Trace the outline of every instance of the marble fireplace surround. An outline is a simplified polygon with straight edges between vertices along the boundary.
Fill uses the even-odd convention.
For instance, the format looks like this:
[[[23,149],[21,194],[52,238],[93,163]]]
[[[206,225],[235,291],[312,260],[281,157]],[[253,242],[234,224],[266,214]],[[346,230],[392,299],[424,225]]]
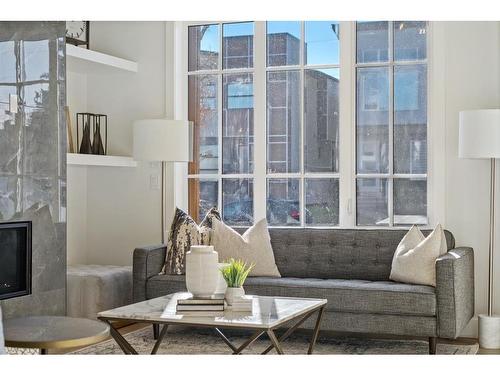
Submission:
[[[44,314],[65,315],[66,311],[66,125],[64,110],[66,103],[65,40],[65,22],[12,22],[0,22],[0,222],[32,220],[32,294],[1,301],[4,318],[18,316]],[[16,94],[18,98],[18,113],[9,112],[9,94]]]

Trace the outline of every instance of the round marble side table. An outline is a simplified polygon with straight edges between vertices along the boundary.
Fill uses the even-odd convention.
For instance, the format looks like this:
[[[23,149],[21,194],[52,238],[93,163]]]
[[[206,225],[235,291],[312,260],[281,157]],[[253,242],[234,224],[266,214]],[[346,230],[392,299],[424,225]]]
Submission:
[[[60,316],[28,316],[18,318],[6,319],[4,322],[4,330],[5,346],[21,348],[31,348],[40,349],[40,354],[48,354],[48,349],[58,349],[71,348],[95,344],[109,338],[109,326],[102,322],[89,319]]]

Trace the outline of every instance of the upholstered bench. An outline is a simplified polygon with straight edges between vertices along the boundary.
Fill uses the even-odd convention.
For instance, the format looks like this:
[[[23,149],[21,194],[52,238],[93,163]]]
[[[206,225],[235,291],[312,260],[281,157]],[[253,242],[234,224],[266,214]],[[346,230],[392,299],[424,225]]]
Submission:
[[[73,317],[83,317],[95,319],[98,312],[126,305],[132,303],[132,267],[105,265],[74,265],[68,266],[67,275],[67,315]]]

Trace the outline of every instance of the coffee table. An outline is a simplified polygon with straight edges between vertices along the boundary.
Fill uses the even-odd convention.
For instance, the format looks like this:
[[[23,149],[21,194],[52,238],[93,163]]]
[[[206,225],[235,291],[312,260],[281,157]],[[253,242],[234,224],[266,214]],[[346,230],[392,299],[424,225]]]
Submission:
[[[278,354],[284,354],[281,343],[315,313],[317,313],[316,321],[309,347],[308,354],[312,354],[319,333],[322,315],[328,300],[323,299],[253,296],[253,313],[225,311],[223,315],[218,317],[181,315],[176,313],[177,299],[190,297],[190,293],[177,293],[98,313],[98,319],[107,322],[112,336],[125,354],[139,354],[113,326],[112,322],[122,321],[158,324],[162,323],[163,327],[150,354],[156,354],[166,334],[169,325],[178,325],[213,328],[222,339],[235,354],[239,354],[262,335],[266,333],[272,344],[261,354],[266,354],[274,348]],[[222,333],[224,328],[235,328],[249,330],[254,332],[244,343],[237,347]],[[294,324],[278,337],[274,331],[279,328],[292,322]]]
[[[28,316],[24,317],[8,319],[4,321],[4,331],[5,345],[9,347],[40,349],[40,354],[48,354],[48,349],[55,349],[70,348],[89,345],[100,342],[109,338],[109,328],[107,324],[95,320],[62,316]]]

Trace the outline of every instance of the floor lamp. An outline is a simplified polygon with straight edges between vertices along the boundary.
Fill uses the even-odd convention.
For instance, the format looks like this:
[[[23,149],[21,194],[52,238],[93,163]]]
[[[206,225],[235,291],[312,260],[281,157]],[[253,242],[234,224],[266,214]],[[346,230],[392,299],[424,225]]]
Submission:
[[[500,348],[500,316],[493,316],[494,284],[494,260],[495,238],[495,177],[496,159],[500,157],[500,109],[492,109],[488,110],[480,110],[462,111],[459,115],[459,158],[482,159],[489,159],[491,164],[490,185],[489,252],[488,285],[488,315],[479,315],[479,340],[481,348],[496,349]]]
[[[160,161],[162,166],[161,175],[161,241],[165,244],[165,235],[166,231],[165,224],[166,209],[165,205],[166,199],[166,188],[165,184],[166,172],[166,162],[187,162],[192,161],[192,142],[193,126],[191,122],[179,120],[153,119],[149,120],[139,120],[134,122],[133,131],[133,156],[135,160],[142,161]]]

